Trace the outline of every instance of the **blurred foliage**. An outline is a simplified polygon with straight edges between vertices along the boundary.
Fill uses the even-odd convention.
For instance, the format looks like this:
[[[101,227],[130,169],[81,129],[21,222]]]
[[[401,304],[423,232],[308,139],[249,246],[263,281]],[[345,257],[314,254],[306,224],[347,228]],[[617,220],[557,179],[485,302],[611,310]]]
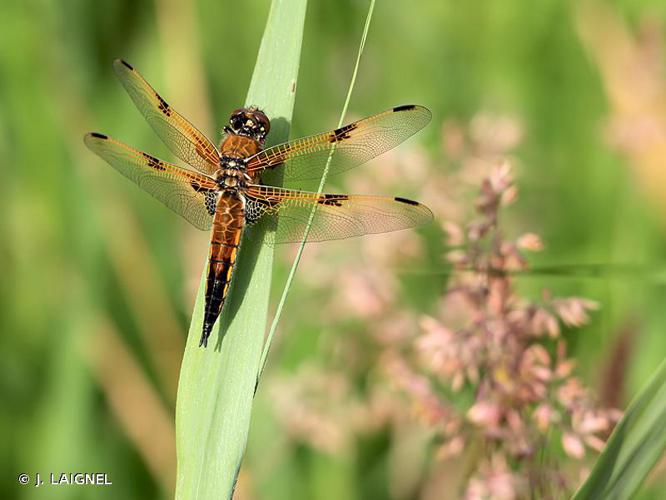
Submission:
[[[0,350],[4,355],[0,379],[2,440],[0,490],[4,498],[171,498],[174,478],[173,420],[175,387],[189,317],[207,248],[207,235],[197,232],[109,169],[82,147],[82,134],[92,129],[106,132],[164,158],[169,158],[111,74],[111,59],[124,56],[177,108],[216,140],[230,110],[244,101],[269,4],[268,0],[179,2],[175,0],[135,1],[11,0],[0,3],[0,250],[4,265],[0,288]],[[533,261],[535,269],[557,266],[560,273],[534,272],[517,279],[523,293],[537,295],[545,286],[557,294],[591,297],[603,306],[586,329],[569,340],[583,377],[606,400],[623,408],[666,354],[664,265],[666,219],[661,202],[666,184],[642,178],[645,144],[640,112],[627,118],[627,101],[617,95],[665,96],[666,4],[659,0],[605,2],[582,10],[577,2],[548,0],[528,5],[520,0],[493,0],[484,2],[378,2],[349,114],[354,119],[401,103],[422,103],[433,110],[433,124],[403,149],[423,155],[428,177],[443,182],[458,168],[445,144],[444,124],[457,123],[473,131],[481,114],[518,120],[524,137],[512,154],[522,195],[511,211],[509,225],[516,233],[538,230],[547,246]],[[294,439],[274,414],[269,381],[307,365],[340,372],[346,369],[344,341],[358,342],[354,367],[371,365],[374,343],[362,335],[370,328],[363,318],[337,316],[330,297],[346,293],[334,273],[321,273],[331,281],[312,286],[319,276],[306,275],[308,269],[340,268],[345,259],[371,259],[345,241],[327,244],[326,262],[314,262],[321,251],[307,249],[257,398],[248,452],[237,491],[244,498],[441,498],[455,478],[411,443],[424,439],[416,425],[398,430],[379,428],[354,439],[349,447],[327,452]],[[353,66],[367,4],[359,0],[330,0],[309,5],[292,137],[332,128],[337,120]],[[442,234],[434,227],[421,231],[427,256],[395,274],[407,310],[426,313],[435,306],[451,269],[444,263]],[[31,488],[18,485],[17,474],[41,472],[107,472],[112,487]],[[381,182],[381,159],[353,174],[347,185],[362,185],[364,176],[377,182],[377,192],[418,197],[426,187],[406,179]],[[656,79],[649,92],[609,72],[608,54],[623,54],[631,63],[619,74]],[[613,18],[627,38],[605,37],[593,25]],[[291,249],[283,249],[275,270],[276,294],[284,280]],[[641,498],[657,498],[663,485],[663,466],[643,491]],[[665,126],[666,109],[645,106],[662,117],[647,116],[647,131]],[[361,377],[353,380],[359,395],[373,379]],[[397,486],[390,470],[410,471]],[[379,248],[393,241],[379,236],[368,240]],[[421,486],[423,477],[444,479]]]

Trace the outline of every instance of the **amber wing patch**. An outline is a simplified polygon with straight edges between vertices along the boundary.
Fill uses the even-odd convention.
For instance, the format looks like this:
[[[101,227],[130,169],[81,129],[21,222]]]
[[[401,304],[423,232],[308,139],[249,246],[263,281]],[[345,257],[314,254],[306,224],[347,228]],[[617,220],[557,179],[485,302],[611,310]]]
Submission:
[[[342,239],[369,234],[388,232],[419,226],[432,220],[432,212],[424,205],[417,202],[405,203],[390,197],[340,194],[321,194],[252,184],[246,191],[246,212],[249,217],[248,223],[257,221],[265,217],[272,219],[274,232],[272,239],[274,243],[298,242],[302,240],[314,205],[316,209],[307,241],[320,241]]]
[[[214,206],[211,214],[210,199],[218,185],[213,180],[204,175],[178,167],[132,148],[103,134],[91,133],[85,136],[84,141],[87,147],[103,159],[123,175],[200,229],[207,230],[212,226]]]
[[[177,157],[202,173],[211,174],[219,167],[219,155],[213,143],[187,120],[170,106],[147,82],[134,67],[119,59],[114,62],[114,71],[136,106],[163,142]]]
[[[315,179],[320,178],[327,164],[329,174],[334,175],[362,164],[379,155],[395,147],[424,127],[431,119],[431,111],[421,106],[408,105],[397,107],[352,123],[332,131],[299,139],[272,147],[248,158],[248,169],[251,174],[283,165],[285,181]]]

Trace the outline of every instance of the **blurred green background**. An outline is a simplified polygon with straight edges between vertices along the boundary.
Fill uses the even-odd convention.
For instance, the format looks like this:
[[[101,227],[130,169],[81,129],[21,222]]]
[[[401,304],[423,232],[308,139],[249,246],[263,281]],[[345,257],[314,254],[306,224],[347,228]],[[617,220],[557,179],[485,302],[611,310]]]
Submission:
[[[127,182],[85,149],[81,138],[86,131],[99,130],[166,159],[171,159],[113,77],[110,61],[120,56],[135,66],[172,105],[216,141],[229,113],[244,101],[269,6],[268,0],[15,1],[0,3],[0,254],[4,266],[0,281],[1,409],[0,493],[3,498],[171,498],[175,466],[173,418],[178,370],[197,283],[206,258],[208,238]],[[659,0],[603,2],[492,0],[481,2],[378,2],[348,116],[355,119],[402,103],[420,103],[433,110],[433,123],[389,160],[403,173],[382,179],[381,159],[335,182],[345,189],[414,197],[432,206],[438,221],[470,213],[469,198],[455,199],[456,170],[469,158],[491,163],[498,155],[512,158],[521,196],[510,212],[507,233],[539,232],[547,247],[531,261],[536,269],[557,268],[553,273],[535,273],[519,278],[520,291],[531,298],[547,287],[555,293],[590,297],[602,305],[589,326],[567,337],[582,376],[606,403],[624,408],[666,354],[665,264],[666,200],[666,3]],[[362,243],[341,241],[306,249],[258,395],[248,450],[237,493],[241,498],[446,498],[446,488],[437,490],[431,456],[399,485],[390,482],[404,443],[386,425],[345,437],[345,446],[320,446],[294,432],[280,407],[287,390],[310,373],[354,372],[349,381],[360,399],[372,378],[361,375],[378,353],[368,334],[375,319],[365,310],[349,313],[345,262],[357,269],[374,256],[366,247],[386,248],[393,241],[377,235]],[[368,4],[359,0],[312,1],[307,14],[292,138],[335,127],[351,74]],[[418,233],[426,244],[426,255],[395,268],[396,302],[412,315],[433,310],[449,276],[443,237],[436,225]],[[106,471],[114,486],[40,489],[17,484],[19,472]],[[294,248],[281,248],[274,277],[275,296],[281,291]],[[643,498],[657,498],[663,485],[663,464],[644,489]],[[410,179],[409,163],[418,164],[420,180]],[[343,433],[330,413],[330,433]]]

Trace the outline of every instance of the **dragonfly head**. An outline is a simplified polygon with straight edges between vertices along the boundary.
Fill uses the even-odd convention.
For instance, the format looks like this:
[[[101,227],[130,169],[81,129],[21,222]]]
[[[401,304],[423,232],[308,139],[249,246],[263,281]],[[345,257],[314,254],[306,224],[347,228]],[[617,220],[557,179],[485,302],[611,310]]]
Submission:
[[[229,122],[231,131],[236,134],[250,137],[261,143],[263,143],[270,129],[270,122],[267,116],[262,111],[255,107],[241,108],[234,111],[231,116]]]

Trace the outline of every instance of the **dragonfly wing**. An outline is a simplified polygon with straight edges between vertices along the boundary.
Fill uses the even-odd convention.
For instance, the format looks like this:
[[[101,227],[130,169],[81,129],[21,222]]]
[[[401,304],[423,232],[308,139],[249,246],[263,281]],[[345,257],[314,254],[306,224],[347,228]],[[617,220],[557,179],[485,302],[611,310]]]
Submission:
[[[330,157],[328,173],[334,175],[362,164],[400,144],[425,126],[431,119],[431,112],[425,107],[413,105],[406,105],[397,107],[352,123],[332,131],[303,138],[269,148],[248,159],[248,171],[254,174],[283,165],[284,180],[303,180],[320,178]]]
[[[126,177],[198,228],[204,230],[210,229],[215,211],[216,193],[217,184],[207,176],[181,168],[134,149],[103,134],[89,133],[83,138],[86,146]]]
[[[114,70],[120,81],[139,110],[166,146],[180,159],[205,174],[212,174],[219,166],[219,154],[212,142],[186,119],[171,107],[146,81],[134,68],[123,60],[118,59],[113,62]]]
[[[432,220],[432,212],[424,205],[408,199],[377,196],[335,194],[321,194],[260,185],[250,185],[246,191],[246,216],[250,224],[268,216],[272,223],[273,237],[274,243],[300,242],[303,238],[314,207],[316,207],[307,241],[320,241],[342,239],[369,234],[395,231],[422,225]]]

